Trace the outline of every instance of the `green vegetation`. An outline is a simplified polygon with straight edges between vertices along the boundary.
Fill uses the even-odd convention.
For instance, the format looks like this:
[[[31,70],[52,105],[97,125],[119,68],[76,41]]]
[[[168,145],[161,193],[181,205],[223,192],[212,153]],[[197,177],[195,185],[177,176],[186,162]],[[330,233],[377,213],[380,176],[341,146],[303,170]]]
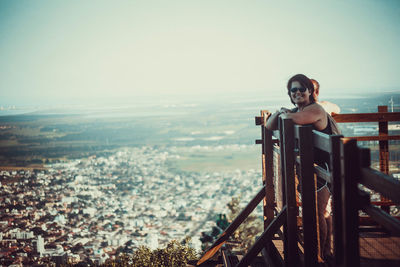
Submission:
[[[122,254],[114,260],[109,260],[102,266],[105,267],[127,266],[136,267],[180,267],[187,266],[187,261],[198,259],[194,249],[189,246],[190,238],[187,238],[181,243],[176,240],[172,240],[165,248],[152,250],[150,248],[143,246],[139,247],[133,254],[132,257],[126,254]]]
[[[245,252],[254,244],[256,236],[261,234],[263,230],[263,222],[262,218],[258,217],[253,213],[248,216],[248,217],[239,227],[235,232],[231,239],[239,244],[239,250]],[[233,197],[231,201],[227,205],[230,212],[228,217],[232,220],[236,218],[242,210],[239,204],[240,202],[240,197]]]
[[[263,230],[263,220],[253,212],[248,217],[238,228],[234,233],[228,240],[236,244],[235,246],[235,250],[244,253],[254,244],[256,236],[261,234]],[[224,220],[225,216],[222,213],[216,221],[216,223],[219,227],[214,226],[209,233],[204,233],[201,239],[203,249],[206,250],[211,246],[213,242],[217,239],[224,229],[220,229],[226,226]],[[233,221],[239,214],[242,210],[240,203],[240,197],[233,197],[227,205],[229,212],[227,217],[229,222]]]

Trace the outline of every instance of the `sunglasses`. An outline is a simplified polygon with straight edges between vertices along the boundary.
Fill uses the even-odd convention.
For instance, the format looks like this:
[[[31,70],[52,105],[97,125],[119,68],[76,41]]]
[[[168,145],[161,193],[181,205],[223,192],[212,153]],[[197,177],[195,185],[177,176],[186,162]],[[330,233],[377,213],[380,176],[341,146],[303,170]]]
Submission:
[[[292,88],[290,89],[291,93],[293,93],[297,92],[298,89],[301,93],[303,93],[308,89],[306,88],[301,87],[299,88]]]

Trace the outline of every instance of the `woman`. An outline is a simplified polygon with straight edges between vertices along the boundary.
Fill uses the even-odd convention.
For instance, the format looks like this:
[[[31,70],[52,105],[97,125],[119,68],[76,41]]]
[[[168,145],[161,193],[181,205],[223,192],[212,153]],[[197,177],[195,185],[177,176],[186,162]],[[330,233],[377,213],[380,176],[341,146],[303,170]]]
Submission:
[[[270,117],[266,123],[266,128],[272,130],[276,130],[277,128],[278,117],[284,114],[286,118],[291,118],[295,124],[305,125],[306,124],[313,124],[314,128],[319,131],[330,134],[329,127],[327,114],[323,108],[323,107],[316,103],[313,95],[314,91],[314,87],[310,79],[302,74],[298,74],[289,79],[287,86],[289,96],[291,101],[297,108],[291,110],[283,107],[272,115]]]
[[[330,120],[329,116],[322,106],[316,103],[314,96],[314,87],[312,81],[306,76],[302,74],[298,74],[289,79],[287,86],[288,94],[292,103],[297,107],[293,109],[282,108],[269,117],[266,123],[266,128],[272,130],[278,129],[278,117],[288,118],[292,119],[294,123],[299,125],[312,124],[315,130],[328,134],[332,134],[332,128],[336,129],[334,122]],[[331,245],[332,221],[330,213],[330,193],[326,182],[321,178],[317,178],[317,185],[318,220],[319,224],[320,236],[321,256],[325,259],[331,255]],[[326,158],[322,160],[317,164],[323,166],[327,165],[326,162],[329,162],[322,151],[315,151],[314,155],[316,159]]]

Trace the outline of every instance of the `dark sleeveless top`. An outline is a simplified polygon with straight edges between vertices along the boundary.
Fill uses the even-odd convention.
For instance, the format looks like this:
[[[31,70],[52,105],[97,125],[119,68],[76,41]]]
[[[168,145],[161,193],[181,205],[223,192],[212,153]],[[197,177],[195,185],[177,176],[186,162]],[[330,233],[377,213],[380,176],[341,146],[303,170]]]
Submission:
[[[329,153],[321,150],[315,147],[314,152],[314,157],[315,163],[323,168],[328,170],[330,169],[329,164],[330,166],[330,157]],[[332,134],[332,128],[328,117],[327,120],[327,125],[325,129],[321,130],[314,129],[316,130],[323,133],[330,135]],[[324,186],[328,184],[327,183],[323,178],[317,177],[317,190],[318,190]],[[329,116],[328,112],[326,116]]]
[[[326,134],[330,134],[328,135],[332,134],[332,130],[331,127],[332,129],[330,122],[329,124],[329,119],[327,115],[327,125],[325,129],[321,130],[314,129],[316,130]]]
[[[330,160],[329,153],[321,150],[315,147],[314,154],[315,163],[321,167],[328,170],[330,169],[329,164],[330,166]],[[327,118],[327,126],[322,130],[318,130],[314,128],[316,130],[325,134],[331,135],[332,134],[340,134],[340,131],[336,123],[332,117],[327,113],[326,112]],[[326,185],[327,185],[327,183],[323,178],[317,177],[317,190],[318,190]],[[298,112],[298,108],[297,107],[291,110],[293,112]]]

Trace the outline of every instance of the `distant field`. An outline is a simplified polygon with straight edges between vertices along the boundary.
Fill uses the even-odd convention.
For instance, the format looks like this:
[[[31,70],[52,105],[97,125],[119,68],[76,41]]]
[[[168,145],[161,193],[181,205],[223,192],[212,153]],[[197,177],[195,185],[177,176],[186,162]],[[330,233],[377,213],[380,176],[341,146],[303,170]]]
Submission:
[[[32,165],[24,167],[6,166],[0,166],[0,171],[28,171],[39,170],[46,170],[46,168],[42,165]]]
[[[253,145],[255,140],[260,138],[260,126],[255,126],[254,117],[260,115],[260,109],[273,110],[278,106],[290,106],[289,100],[283,103],[275,99],[265,99],[255,98],[250,101],[218,102],[202,102],[192,105],[186,103],[179,105],[165,105],[119,107],[115,108],[99,107],[95,109],[82,109],[54,110],[7,116],[0,116],[0,165],[7,166],[26,166],[56,161],[62,158],[79,158],[97,154],[122,147],[148,146],[153,147],[180,147],[179,153],[181,158],[169,163],[173,167],[188,171],[219,171],[239,169],[259,169],[261,164],[260,153],[261,147]],[[400,94],[389,94],[376,97],[348,98],[328,99],[341,107],[343,113],[360,112],[375,112],[378,105],[386,105],[392,96],[395,103],[400,103]],[[194,151],[190,149],[196,146],[213,148],[214,149]],[[344,135],[349,131],[350,137],[352,129],[342,124]],[[246,149],[236,150],[235,145],[245,145]],[[376,149],[372,148],[373,158],[376,158]],[[391,147],[391,151],[398,150],[398,147]],[[220,146],[226,147],[222,150],[215,149]],[[399,161],[396,155],[393,160]]]
[[[233,171],[238,169],[243,170],[248,170],[250,169],[261,170],[261,147],[256,145],[252,146],[246,146],[239,149],[234,146],[224,146],[220,149],[211,146],[208,151],[203,148],[196,149],[185,147],[178,148],[177,153],[180,157],[174,160],[169,160],[170,167],[183,171],[204,172],[216,172]]]

